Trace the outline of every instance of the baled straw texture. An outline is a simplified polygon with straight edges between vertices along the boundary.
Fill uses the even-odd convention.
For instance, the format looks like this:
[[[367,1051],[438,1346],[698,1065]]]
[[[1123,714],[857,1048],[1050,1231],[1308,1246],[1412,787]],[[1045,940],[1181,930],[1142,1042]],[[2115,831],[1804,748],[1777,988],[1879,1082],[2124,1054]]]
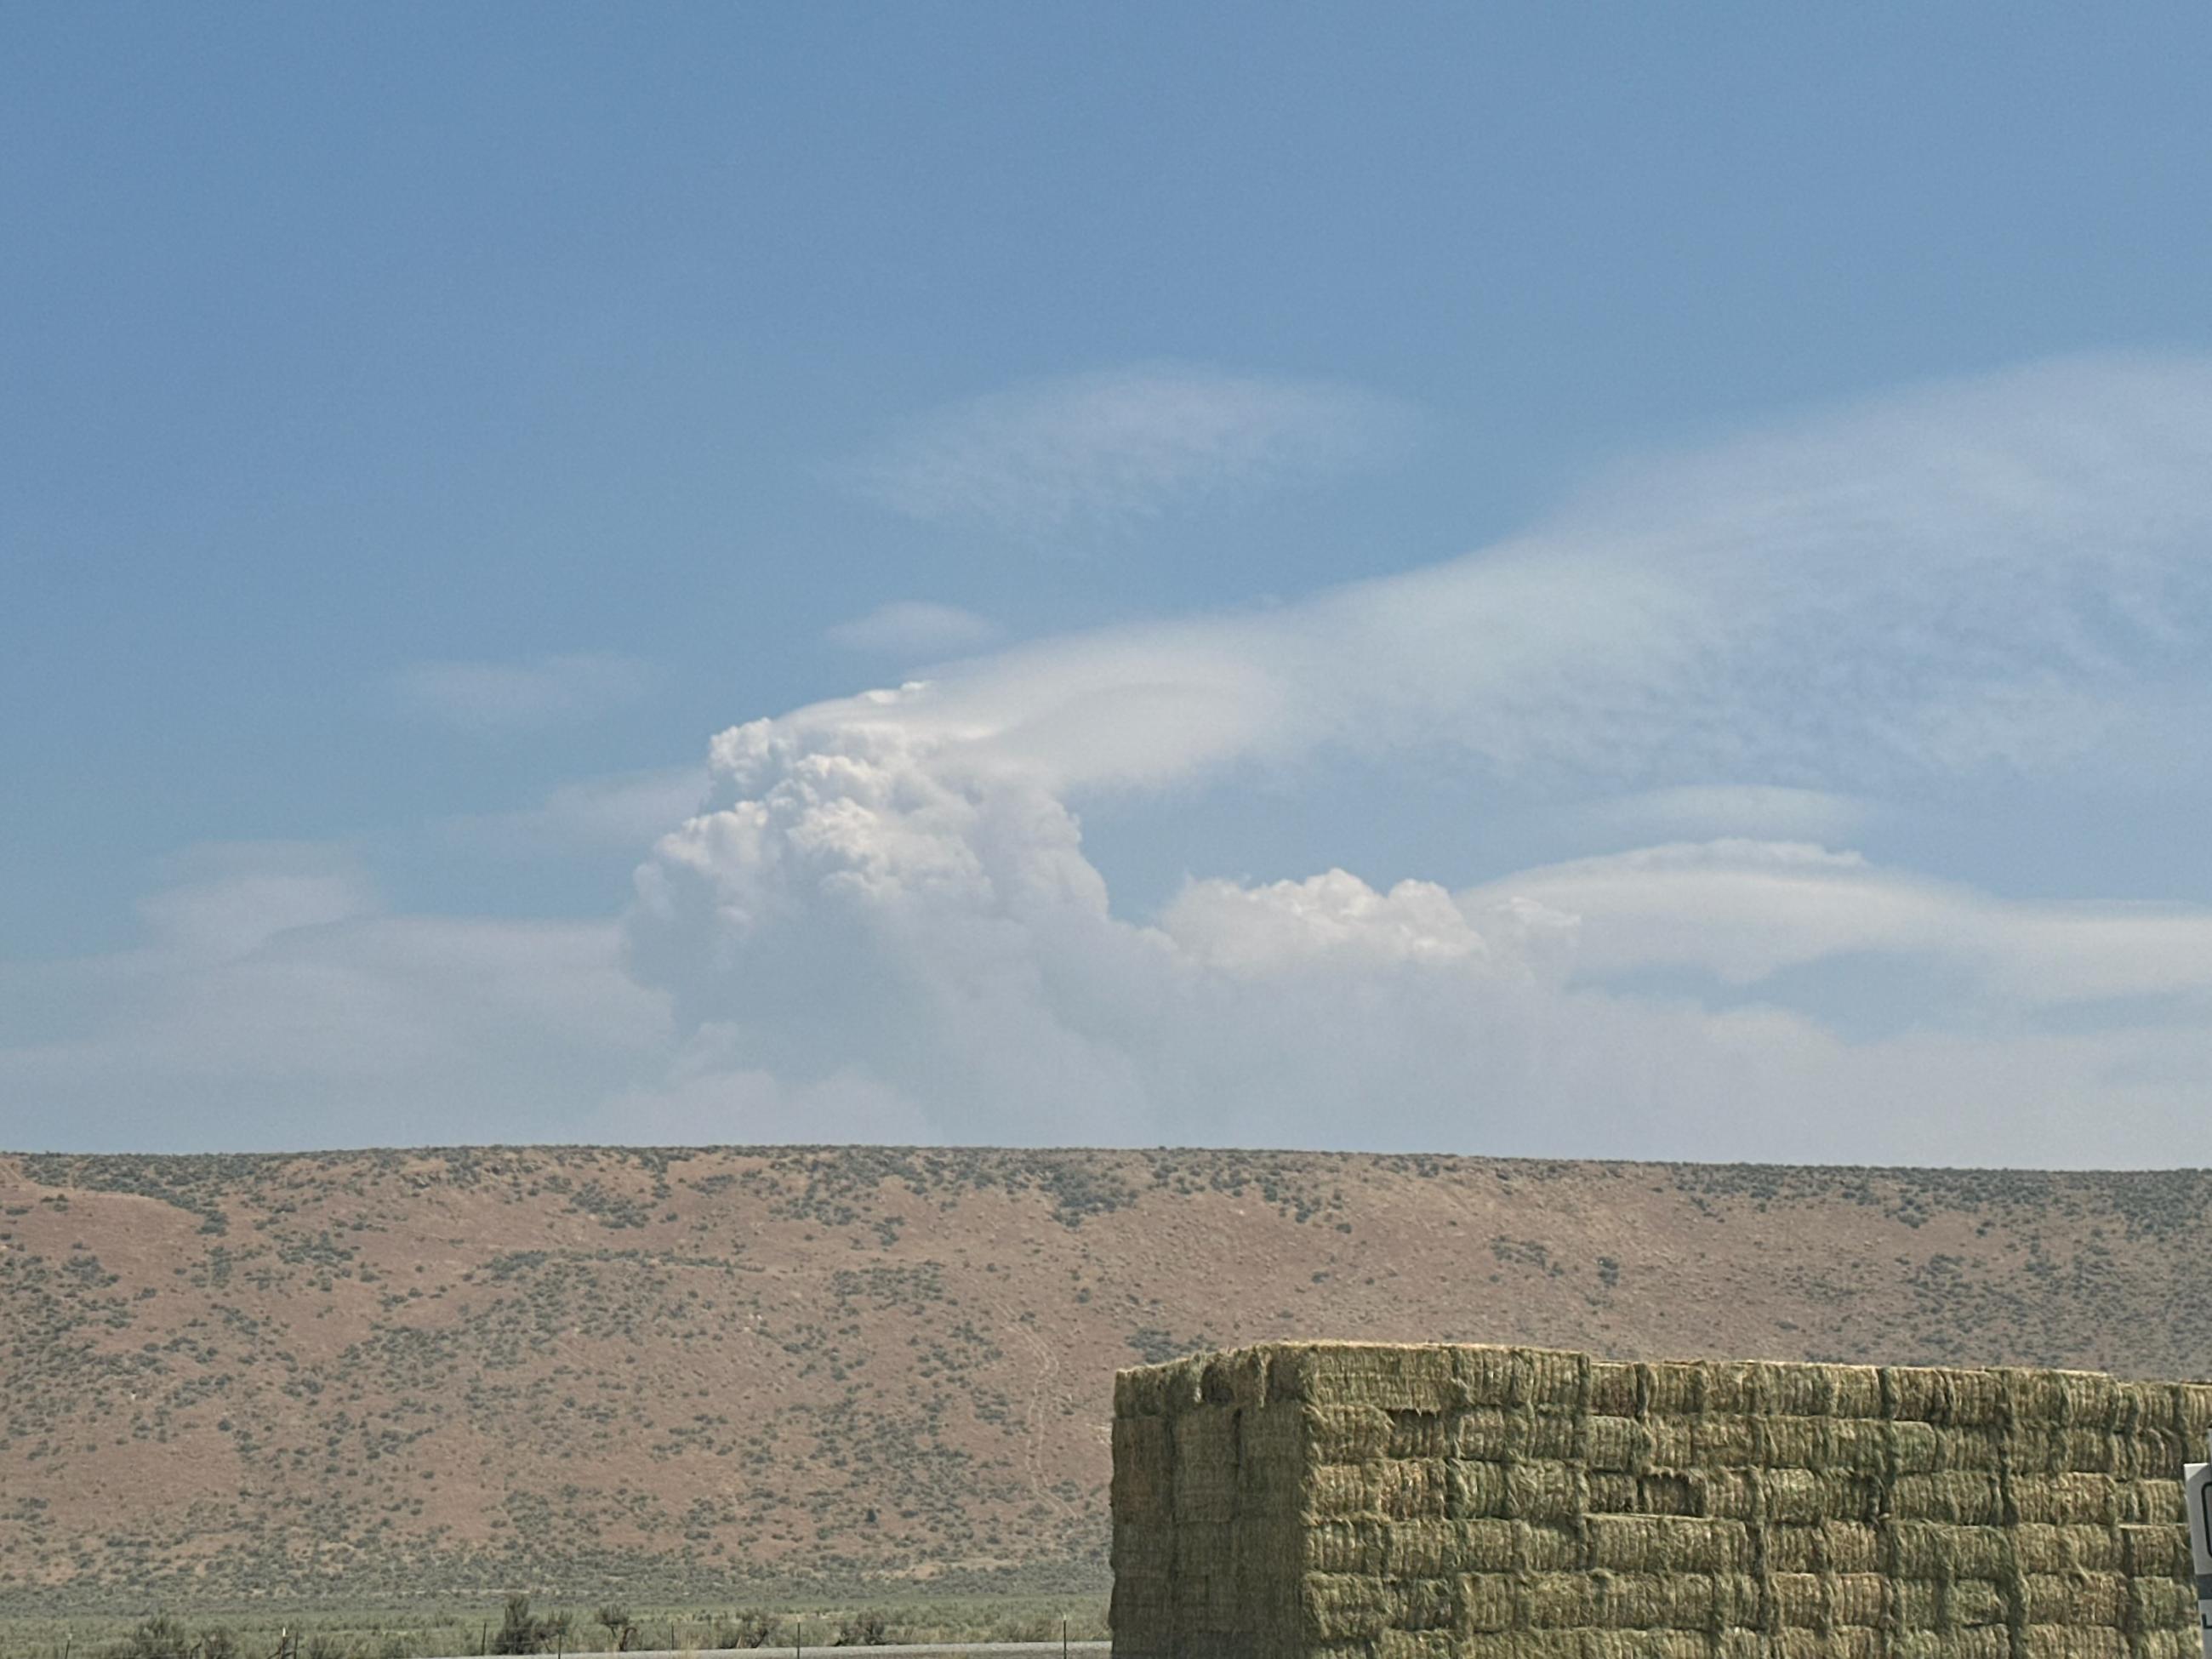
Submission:
[[[1113,1626],[1117,1659],[2195,1659],[2195,1609],[2178,1477],[2212,1423],[2212,1388],[2051,1370],[1885,1368],[1754,1362],[1621,1363],[1560,1351],[1482,1346],[1279,1343],[1121,1373],[1115,1384]]]

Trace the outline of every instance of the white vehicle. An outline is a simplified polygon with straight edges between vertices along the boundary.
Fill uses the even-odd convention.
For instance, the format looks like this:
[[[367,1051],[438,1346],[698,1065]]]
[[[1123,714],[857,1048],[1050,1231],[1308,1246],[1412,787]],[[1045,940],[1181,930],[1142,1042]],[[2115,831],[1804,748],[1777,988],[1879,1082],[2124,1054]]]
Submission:
[[[2184,1490],[2191,1545],[2201,1638],[2206,1659],[2212,1659],[2212,1463],[2185,1465]]]

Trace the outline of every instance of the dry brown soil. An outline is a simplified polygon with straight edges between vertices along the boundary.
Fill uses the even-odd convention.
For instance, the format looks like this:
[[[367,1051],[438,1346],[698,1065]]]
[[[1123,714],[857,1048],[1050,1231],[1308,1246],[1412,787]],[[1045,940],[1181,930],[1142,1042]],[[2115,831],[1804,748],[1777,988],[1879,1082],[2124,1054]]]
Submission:
[[[1109,1381],[1115,1368],[1205,1346],[1279,1336],[1529,1341],[1626,1356],[1700,1355],[2080,1365],[2172,1376],[2212,1371],[2203,1280],[2212,1176],[1782,1169],[1258,1152],[830,1149],[673,1151],[582,1148],[190,1158],[0,1156],[0,1596],[207,1598],[474,1595],[507,1587],[710,1597],[770,1579],[1097,1583],[1103,1573]]]

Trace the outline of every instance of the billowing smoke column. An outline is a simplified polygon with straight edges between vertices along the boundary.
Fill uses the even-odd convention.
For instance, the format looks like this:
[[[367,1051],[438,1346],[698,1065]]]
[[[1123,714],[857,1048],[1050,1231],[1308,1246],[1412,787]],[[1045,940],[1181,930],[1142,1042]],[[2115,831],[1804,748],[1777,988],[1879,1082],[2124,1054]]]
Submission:
[[[1426,882],[1379,891],[1343,872],[1267,885],[1195,881],[1150,926],[1115,917],[1102,876],[1083,854],[1078,821],[1036,767],[897,719],[906,692],[824,725],[755,721],[715,740],[711,808],[664,839],[640,875],[629,936],[639,971],[675,991],[683,1017],[779,1078],[810,1084],[856,1066],[945,1115],[1019,1140],[1087,1138],[1109,1121],[1127,1135],[1229,1127],[1267,1137],[1284,1096],[1332,1079],[1348,1102],[1381,1087],[1408,1109],[1464,1101],[1468,1078],[1528,1048],[1531,999],[1555,993],[1572,952],[1571,923],[1525,900],[1474,906]]]

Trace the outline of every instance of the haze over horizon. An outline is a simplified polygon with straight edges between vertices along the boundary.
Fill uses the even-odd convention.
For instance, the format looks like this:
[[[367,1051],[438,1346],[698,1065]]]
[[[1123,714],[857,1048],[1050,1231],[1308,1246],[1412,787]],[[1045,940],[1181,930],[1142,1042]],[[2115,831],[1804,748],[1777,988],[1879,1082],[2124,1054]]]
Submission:
[[[614,15],[562,8],[190,15],[33,6],[0,26],[0,203],[33,234],[0,276],[10,380],[0,518],[0,1147],[196,1151],[490,1142],[1236,1145],[1599,1158],[2116,1168],[2204,1164],[2212,1066],[2212,218],[2202,210],[2203,11],[2154,6],[2118,19],[1876,7],[1847,19],[1732,10],[1491,19],[1440,10],[921,8]]]

